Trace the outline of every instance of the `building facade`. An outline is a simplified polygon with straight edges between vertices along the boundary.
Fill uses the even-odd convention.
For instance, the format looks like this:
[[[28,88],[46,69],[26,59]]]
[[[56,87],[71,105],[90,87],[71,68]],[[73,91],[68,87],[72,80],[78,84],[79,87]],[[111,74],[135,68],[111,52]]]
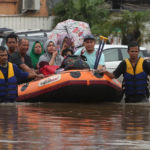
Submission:
[[[49,11],[48,0],[0,0],[0,28],[10,28],[16,31],[32,29],[41,29],[50,30],[52,25],[53,16],[49,16]]]
[[[116,12],[122,10],[128,10],[133,11],[137,10],[138,11],[142,11],[140,10],[144,11],[150,8],[150,0],[104,0],[107,2],[111,4],[111,8],[110,11],[114,11]]]

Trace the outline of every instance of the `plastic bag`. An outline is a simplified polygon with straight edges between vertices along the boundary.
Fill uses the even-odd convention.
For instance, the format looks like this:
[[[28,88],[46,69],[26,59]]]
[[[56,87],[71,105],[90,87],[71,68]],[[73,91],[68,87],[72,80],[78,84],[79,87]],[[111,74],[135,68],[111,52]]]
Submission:
[[[40,73],[44,74],[45,75],[55,74],[56,69],[60,68],[58,67],[60,66],[53,66],[45,65],[44,67],[40,68]]]

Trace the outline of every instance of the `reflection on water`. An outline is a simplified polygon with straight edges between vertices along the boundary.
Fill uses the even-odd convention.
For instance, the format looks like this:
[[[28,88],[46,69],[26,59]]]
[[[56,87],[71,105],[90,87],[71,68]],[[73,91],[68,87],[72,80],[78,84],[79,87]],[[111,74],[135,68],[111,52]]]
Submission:
[[[115,103],[95,104],[60,104],[48,103],[32,104],[18,103],[16,104],[4,104],[0,105],[0,149],[16,150],[29,149],[35,150],[36,149],[42,150],[59,149],[63,150],[70,149],[84,150],[103,149],[113,149],[117,150],[124,149],[126,150],[131,149],[149,149],[150,132],[149,119],[150,107],[150,103],[144,104],[119,104]]]

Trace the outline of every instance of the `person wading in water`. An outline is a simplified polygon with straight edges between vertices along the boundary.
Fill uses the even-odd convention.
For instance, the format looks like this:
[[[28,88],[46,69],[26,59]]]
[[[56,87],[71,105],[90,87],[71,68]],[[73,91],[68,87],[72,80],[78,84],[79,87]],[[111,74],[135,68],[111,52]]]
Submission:
[[[128,46],[128,53],[130,57],[129,59],[126,59],[122,61],[113,73],[111,73],[104,69],[100,69],[101,73],[104,73],[111,78],[118,78],[122,73],[124,78],[123,82],[123,86],[125,94],[125,103],[145,102],[149,102],[148,97],[149,99],[149,91],[147,87],[148,85],[147,80],[148,82],[148,75],[150,75],[150,63],[140,57],[138,57],[138,55],[140,52],[138,43],[134,42],[131,42]]]
[[[30,73],[24,72],[17,67],[18,66],[7,61],[8,57],[8,54],[6,48],[2,46],[0,46],[0,103],[15,102],[18,94],[17,93],[17,82],[16,77],[22,80],[29,78],[36,78],[37,80],[43,78],[45,77],[42,75],[38,75],[34,73]]]

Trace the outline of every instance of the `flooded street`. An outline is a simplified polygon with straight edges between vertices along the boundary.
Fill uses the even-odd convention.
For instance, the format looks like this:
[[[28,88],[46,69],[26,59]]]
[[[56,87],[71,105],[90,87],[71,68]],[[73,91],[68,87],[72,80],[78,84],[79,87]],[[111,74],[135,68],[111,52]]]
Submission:
[[[87,150],[112,149],[117,150],[124,149],[122,150],[135,149],[149,149],[150,145],[150,103],[127,104],[119,103],[88,104],[80,104],[40,103],[36,104],[24,103],[18,103],[14,104],[0,104],[0,149],[17,150],[25,149],[36,150],[49,150],[53,149],[68,150]]]

